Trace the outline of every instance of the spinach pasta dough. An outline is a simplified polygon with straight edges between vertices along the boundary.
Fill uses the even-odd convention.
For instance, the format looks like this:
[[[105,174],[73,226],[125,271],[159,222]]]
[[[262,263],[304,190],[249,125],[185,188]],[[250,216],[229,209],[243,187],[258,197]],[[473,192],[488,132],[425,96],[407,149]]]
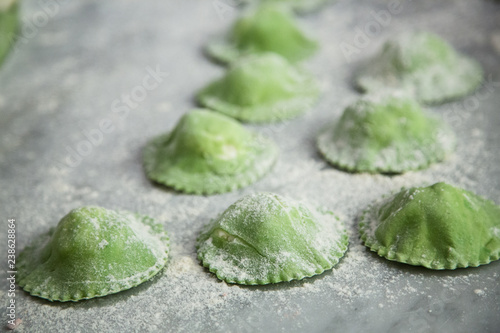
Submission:
[[[388,259],[412,265],[423,266],[432,269],[452,269],[487,264],[500,258],[500,207],[492,202],[470,192],[444,183],[437,183],[431,186],[404,190],[398,193],[373,204],[365,211],[360,223],[360,233],[363,241],[371,250]]]
[[[183,192],[199,194],[209,194],[227,192],[251,184],[268,172],[276,161],[278,152],[276,145],[268,139],[247,130],[238,122],[228,117],[214,112],[203,110],[195,110],[183,116],[174,130],[149,142],[144,151],[144,164],[147,175],[151,180],[174,188]]]
[[[6,57],[16,38],[17,31],[19,30],[19,24],[18,9],[19,5],[17,0],[0,0],[0,65]]]
[[[229,68],[226,75],[222,78],[210,84],[198,94],[197,99],[201,105],[245,122],[273,122],[292,118],[310,109],[319,96],[319,85],[313,76],[292,66],[283,58],[275,54],[268,53],[261,55],[249,56],[234,62]]]
[[[328,126],[319,136],[317,142],[319,150],[328,161],[339,168],[352,172],[402,173],[406,171],[424,168],[430,164],[445,159],[455,149],[455,136],[449,127],[439,119],[423,111],[419,104],[411,98],[399,93],[386,93],[378,95],[367,95],[346,108],[340,119],[332,125]]]
[[[472,92],[482,83],[483,71],[478,62],[456,52],[451,45],[436,35],[426,32],[419,32],[405,34],[396,39],[386,42],[381,52],[361,69],[356,78],[357,85],[362,91],[373,92],[387,88],[402,89],[413,93],[419,102],[431,104],[440,103],[459,98]]]
[[[137,286],[157,274],[167,264],[169,241],[162,225],[156,223],[151,218],[127,212],[118,212],[98,207],[83,207],[73,210],[60,220],[59,224],[22,251],[18,259],[18,271],[19,285],[30,294],[53,301],[75,301],[108,295]]]
[[[197,240],[198,256],[202,263],[206,267],[220,279],[230,283],[253,285],[275,283],[293,280],[298,280],[318,274],[334,267],[347,250],[348,238],[344,225],[331,212],[318,210],[272,193],[257,193],[243,198],[232,205],[218,218],[206,226]]]
[[[297,62],[313,55],[316,51],[318,47],[317,42],[308,37],[298,26],[292,13],[286,7],[276,4],[262,4],[255,10],[250,11],[236,21],[229,34],[224,40],[216,41],[209,43],[206,50],[209,55],[218,61],[228,63],[243,55],[267,52],[271,52],[279,54],[291,62]]]

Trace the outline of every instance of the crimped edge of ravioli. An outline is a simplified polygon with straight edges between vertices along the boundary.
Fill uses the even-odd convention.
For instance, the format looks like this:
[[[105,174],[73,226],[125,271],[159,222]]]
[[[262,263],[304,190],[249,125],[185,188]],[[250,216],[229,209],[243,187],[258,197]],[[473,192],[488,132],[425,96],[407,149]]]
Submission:
[[[432,96],[427,96],[418,89],[419,85],[415,81],[415,76],[410,74],[395,75],[397,74],[381,70],[385,64],[380,57],[367,63],[358,70],[354,80],[355,84],[355,88],[364,93],[372,93],[376,92],[380,89],[386,89],[391,86],[395,89],[402,89],[406,91],[412,92],[415,98],[422,103],[428,105],[438,105],[453,101],[469,95],[481,86],[484,79],[484,71],[479,62],[465,55],[458,54],[459,69],[447,69],[447,75],[459,77],[456,71],[463,75],[468,72],[471,76],[473,73],[476,79],[464,85],[463,89],[455,91],[451,90],[440,96],[436,93]],[[441,90],[436,87],[436,92]]]
[[[477,267],[481,265],[485,265],[497,260],[500,259],[500,251],[489,256],[487,260],[465,263],[445,261],[445,264],[440,264],[433,259],[435,258],[422,258],[421,256],[414,258],[402,255],[380,244],[376,239],[372,233],[375,229],[372,225],[378,221],[374,215],[375,210],[383,204],[390,201],[399,191],[388,195],[384,195],[379,199],[370,204],[362,213],[358,226],[360,237],[365,246],[369,248],[371,251],[388,260],[410,265],[415,266],[420,266],[434,270],[453,270],[458,268]],[[485,200],[494,204],[494,202],[483,197],[480,197]]]
[[[269,123],[282,121],[292,119],[309,111],[317,100],[321,92],[319,85],[312,76],[302,71],[299,72],[305,77],[305,81],[297,97],[288,98],[272,103],[263,104],[247,107],[239,106],[225,101],[217,96],[212,95],[211,91],[219,85],[222,80],[217,80],[198,92],[196,98],[199,104],[210,109],[221,113],[244,122],[253,123]]]
[[[354,159],[339,158],[339,155],[348,155],[352,158],[353,154],[340,154],[332,138],[332,132],[338,121],[338,119],[321,130],[316,140],[316,145],[319,152],[328,163],[342,170],[353,173],[365,173],[400,174],[410,171],[414,171],[424,169],[436,163],[444,161],[455,152],[456,144],[456,137],[452,130],[443,123],[436,123],[439,127],[439,132],[435,137],[442,149],[442,154],[438,154],[439,152],[433,151],[425,155],[426,158],[420,162],[416,160],[412,161],[405,160],[408,165],[395,165],[386,159],[381,163],[374,163],[370,168],[362,168],[357,166],[358,161]],[[438,121],[434,116],[426,112],[426,115]],[[413,148],[418,150],[418,147]]]
[[[204,54],[217,63],[223,65],[227,65],[240,58],[248,56],[266,53],[275,53],[277,52],[265,51],[241,50],[234,44],[227,40],[227,37],[219,37],[210,41],[203,49]],[[317,44],[314,48],[304,48],[300,55],[295,56],[292,60],[286,56],[279,54],[284,58],[291,63],[294,64],[298,63],[310,57],[315,54],[319,47]]]
[[[317,209],[316,211],[324,220],[320,222],[324,225],[331,223],[338,223],[341,231],[327,258],[330,262],[328,266],[323,266],[317,265],[316,269],[307,271],[298,271],[294,274],[281,273],[267,276],[267,278],[258,279],[252,278],[241,278],[237,276],[229,276],[220,269],[216,267],[205,259],[205,255],[200,252],[202,236],[212,228],[212,225],[216,219],[207,224],[202,230],[197,240],[196,249],[197,247],[197,256],[203,267],[207,268],[211,273],[215,274],[218,279],[231,284],[250,285],[264,285],[285,282],[289,282],[293,280],[300,280],[321,274],[328,270],[333,269],[345,255],[348,249],[349,241],[347,230],[344,223],[335,215],[331,211]],[[335,246],[338,248],[334,249]]]
[[[169,138],[172,132],[158,136],[147,143],[143,152],[143,163],[148,178],[156,182],[167,186],[181,192],[202,195],[207,195],[230,192],[237,189],[250,185],[260,179],[272,169],[278,157],[278,149],[275,143],[269,139],[257,134],[253,133],[255,142],[257,142],[259,147],[259,151],[255,150],[254,160],[247,167],[244,172],[232,175],[221,175],[214,173],[210,174],[213,179],[208,179],[206,174],[193,174],[184,172],[182,169],[173,166],[166,170],[160,171],[156,170],[156,159],[163,145]]]
[[[107,288],[102,288],[98,290],[78,290],[71,294],[67,294],[61,293],[56,290],[45,290],[36,285],[25,282],[25,278],[20,277],[18,284],[21,287],[32,296],[36,296],[51,301],[56,301],[65,302],[70,301],[75,302],[88,299],[110,295],[135,287],[149,280],[159,273],[167,265],[169,254],[170,240],[167,233],[161,224],[155,222],[153,218],[143,215],[131,214],[142,223],[151,227],[151,236],[155,237],[159,237],[165,248],[164,256],[157,258],[157,262],[147,270],[125,279],[115,281]],[[38,238],[33,244],[26,247],[21,253],[18,260],[18,271],[22,272],[27,269],[26,264],[22,264],[25,256],[31,257],[30,253],[38,251],[49,241],[56,228],[52,227],[49,231]],[[76,288],[82,283],[75,283]],[[132,214],[128,212],[117,212],[121,213]],[[161,228],[161,233],[157,233]],[[89,280],[84,282],[88,284]],[[31,264],[28,261],[27,265]]]

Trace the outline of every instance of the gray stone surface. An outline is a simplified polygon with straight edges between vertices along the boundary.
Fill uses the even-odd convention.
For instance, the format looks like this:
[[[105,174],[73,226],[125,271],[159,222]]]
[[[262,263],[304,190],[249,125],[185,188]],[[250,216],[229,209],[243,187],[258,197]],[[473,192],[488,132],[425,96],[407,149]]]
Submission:
[[[275,139],[282,152],[274,171],[260,182],[239,191],[211,197],[183,195],[150,183],[143,174],[140,151],[148,139],[171,129],[182,114],[194,107],[192,97],[197,90],[224,72],[202,56],[201,47],[210,38],[225,31],[236,13],[228,6],[213,7],[233,1],[61,1],[59,2],[24,1],[22,11],[25,24],[33,24],[0,70],[0,217],[3,222],[0,251],[7,251],[7,218],[16,218],[17,251],[54,225],[72,208],[90,204],[145,213],[161,221],[172,237],[172,252],[169,267],[153,280],[131,290],[114,295],[76,303],[53,303],[16,291],[17,316],[23,320],[18,332],[164,331],[181,332],[211,331],[264,332],[498,332],[500,325],[500,261],[477,268],[436,271],[389,262],[368,251],[361,245],[356,230],[357,216],[374,198],[402,187],[446,181],[478,193],[500,203],[500,83],[500,5],[492,1],[442,0],[400,1],[400,12],[384,19],[384,26],[376,24],[372,11],[386,10],[388,1],[342,1],[300,20],[323,45],[318,55],[303,65],[320,78],[325,93],[315,108],[305,116],[279,125],[248,126]],[[412,29],[423,29],[436,32],[482,63],[490,82],[473,97],[430,109],[450,123],[458,134],[459,146],[455,156],[426,170],[395,176],[348,174],[332,168],[319,157],[314,144],[316,134],[327,122],[335,120],[358,95],[351,87],[352,73],[360,62],[370,57],[389,36]],[[341,216],[349,227],[351,246],[346,256],[334,270],[304,281],[261,287],[231,286],[221,282],[197,264],[194,243],[201,226],[243,195],[257,191],[269,191],[327,206]],[[157,86],[127,108],[122,94],[139,93],[150,68],[168,73]],[[1,265],[0,300],[7,306],[6,262]],[[339,46],[358,42],[357,52],[348,61]],[[362,41],[358,29],[372,28],[375,33]],[[100,137],[96,132],[102,126],[109,130]],[[3,323],[6,319],[5,306],[0,312]],[[71,156],[78,149],[87,156]],[[95,144],[85,143],[92,134]]]

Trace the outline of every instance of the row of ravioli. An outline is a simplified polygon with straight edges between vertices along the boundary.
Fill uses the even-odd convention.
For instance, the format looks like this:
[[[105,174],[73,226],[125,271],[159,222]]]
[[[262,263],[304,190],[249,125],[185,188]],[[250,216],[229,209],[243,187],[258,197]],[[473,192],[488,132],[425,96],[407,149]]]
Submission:
[[[19,285],[32,295],[53,301],[76,301],[109,295],[141,284],[160,272],[167,263],[169,255],[169,239],[162,225],[149,217],[129,212],[120,212],[90,206],[75,209],[61,219],[58,225],[22,251],[18,259]],[[250,285],[260,285],[298,280],[320,274],[333,268],[348,250],[348,236],[344,222],[326,208],[314,206],[275,194],[262,192],[248,195],[237,201],[202,229],[196,243],[198,258],[203,266],[227,283]],[[359,226],[360,237],[368,248],[389,260],[435,269],[451,269],[483,265],[500,258],[500,206],[473,193],[444,183],[437,183],[428,187],[406,189],[372,203],[361,215]]]
[[[298,62],[312,55],[319,46],[299,28],[291,9],[278,0],[270,0],[250,10],[236,21],[229,35],[208,45],[207,53],[220,62],[228,64],[227,74],[197,93],[197,101],[209,110],[194,110],[183,116],[173,130],[150,141],[144,149],[144,165],[146,173],[151,180],[187,193],[208,194],[227,192],[249,185],[268,173],[277,159],[278,148],[271,140],[246,129],[237,121],[265,123],[290,119],[310,110],[320,95],[320,89],[314,77],[299,67]],[[476,62],[460,54],[437,36],[427,33],[414,33],[386,43],[377,58],[359,72],[357,85],[368,94],[346,108],[339,120],[318,134],[317,148],[329,162],[340,169],[352,172],[400,173],[421,168],[444,159],[455,148],[455,136],[447,125],[423,109],[421,105],[438,103],[462,96],[472,91],[481,83],[482,71]],[[19,285],[31,294],[53,301],[75,301],[112,294],[135,286],[153,277],[168,263],[169,240],[163,226],[150,217],[128,212],[117,212],[98,207],[82,207],[72,211],[62,219],[56,227],[27,247],[18,258]],[[256,193],[240,199],[204,228],[197,239],[197,252],[200,263],[220,279],[230,283],[257,285],[303,279],[332,269],[348,250],[347,221],[340,221],[332,211],[270,193]],[[428,187],[406,189],[373,203],[360,217],[359,232],[365,245],[387,259],[434,269],[452,269],[486,264],[500,258],[500,207],[491,201],[443,182]],[[298,3],[318,4],[325,1],[290,1],[295,9],[303,9]]]
[[[213,112],[194,111],[184,116],[173,131],[151,141],[144,154],[144,162],[147,175],[151,180],[188,193],[209,194],[226,192],[248,185],[264,175],[273,165],[277,151],[271,142],[252,134],[247,134],[244,128],[227,117],[247,123],[268,123],[290,119],[306,112],[312,108],[320,96],[319,84],[313,75],[301,68],[298,62],[312,55],[319,45],[301,30],[290,9],[281,5],[265,3],[251,9],[236,21],[227,35],[208,44],[205,51],[211,58],[228,65],[226,73],[196,94],[198,103]],[[431,164],[442,161],[454,151],[456,140],[452,129],[439,118],[424,109],[421,104],[435,104],[461,97],[475,90],[482,83],[483,71],[477,62],[455,51],[453,47],[436,35],[425,32],[416,32],[388,41],[377,56],[357,72],[357,87],[368,93],[347,107],[341,117],[318,134],[317,147],[323,157],[337,168],[351,172],[398,173],[425,168]]]

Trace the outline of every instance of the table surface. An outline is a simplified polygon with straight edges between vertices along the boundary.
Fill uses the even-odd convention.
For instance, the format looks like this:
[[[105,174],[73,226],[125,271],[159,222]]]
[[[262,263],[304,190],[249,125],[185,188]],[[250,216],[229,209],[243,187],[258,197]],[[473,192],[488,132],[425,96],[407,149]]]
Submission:
[[[273,171],[259,182],[235,192],[211,196],[184,195],[151,183],[145,178],[141,162],[141,151],[148,139],[172,129],[180,117],[194,107],[193,96],[204,85],[223,74],[224,69],[208,61],[202,54],[202,45],[226,31],[239,10],[235,1],[55,1],[23,1],[22,14],[25,26],[23,37],[0,70],[0,215],[7,229],[7,218],[16,218],[16,241],[18,251],[53,226],[72,208],[89,204],[150,215],[163,223],[172,240],[171,257],[167,268],[150,281],[122,293],[76,303],[53,303],[16,291],[17,316],[23,320],[18,332],[160,331],[193,332],[199,331],[374,332],[497,332],[500,325],[500,261],[480,267],[450,271],[435,271],[387,261],[365,249],[356,232],[358,214],[374,199],[405,186],[421,186],[443,181],[468,189],[500,203],[500,82],[500,4],[490,1],[444,0],[400,1],[397,13],[379,17],[388,9],[386,1],[340,1],[317,13],[301,17],[299,22],[320,41],[321,51],[302,65],[319,77],[324,93],[315,108],[300,118],[279,124],[248,127],[274,139],[282,152]],[[352,87],[352,74],[360,63],[374,54],[385,40],[401,32],[418,29],[432,31],[444,37],[458,49],[480,61],[486,73],[485,85],[474,95],[457,102],[430,108],[430,112],[442,116],[459,135],[456,155],[425,170],[395,176],[350,174],[334,169],[320,158],[315,148],[315,137],[323,125],[340,117],[343,108],[360,96]],[[331,271],[302,281],[257,287],[244,287],[221,282],[197,263],[194,241],[201,227],[242,196],[258,191],[269,191],[328,207],[342,217],[350,231],[350,249],[338,265]],[[157,87],[140,96],[144,79],[157,71]],[[7,304],[6,268],[1,272],[0,297]],[[341,44],[355,47],[347,57],[342,51]],[[359,38],[360,30],[372,29],[369,38]],[[6,237],[1,237],[0,249],[7,249]],[[6,318],[4,307],[0,312]]]

